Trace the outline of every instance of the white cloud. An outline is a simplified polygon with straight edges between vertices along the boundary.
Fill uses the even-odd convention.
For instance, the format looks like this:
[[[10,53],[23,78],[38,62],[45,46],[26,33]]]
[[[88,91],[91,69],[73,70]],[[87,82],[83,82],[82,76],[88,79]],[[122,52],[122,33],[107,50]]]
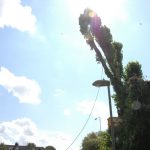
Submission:
[[[99,117],[101,117],[101,122],[102,130],[108,129],[107,128],[107,119],[109,116],[109,105],[104,103],[105,102],[99,101],[97,101],[92,113],[92,117],[94,118]],[[94,102],[95,101],[89,100],[85,100],[81,101],[80,103],[78,103],[77,107],[77,111],[85,115],[89,115],[93,106]]]
[[[18,29],[19,30],[24,32],[25,31],[32,33],[34,33],[36,29],[36,18],[32,13],[32,8],[29,6],[24,6],[21,4],[21,0],[0,0],[0,28],[4,28],[5,26]]]
[[[64,90],[60,89],[56,89],[54,93],[55,98],[56,97],[64,95],[65,91],[64,93]]]
[[[66,116],[70,116],[71,114],[70,110],[69,109],[65,109],[64,112],[65,117]]]
[[[57,150],[61,150],[66,148],[71,142],[72,141],[72,137],[69,135],[65,133],[61,132],[55,132],[45,131],[38,129],[36,125],[31,119],[27,118],[22,118],[11,121],[3,122],[0,123],[0,143],[3,142],[6,144],[13,144],[16,142],[17,142],[21,145],[25,145],[30,142],[34,143],[38,146],[42,146],[45,147],[49,145],[50,145],[54,146]]]
[[[3,67],[1,67],[0,74],[0,85],[7,89],[9,93],[12,93],[12,95],[18,98],[20,103],[24,103],[39,104],[41,101],[39,97],[41,93],[41,90],[39,84],[34,80],[32,80],[24,76],[16,76],[11,72],[7,69]]]

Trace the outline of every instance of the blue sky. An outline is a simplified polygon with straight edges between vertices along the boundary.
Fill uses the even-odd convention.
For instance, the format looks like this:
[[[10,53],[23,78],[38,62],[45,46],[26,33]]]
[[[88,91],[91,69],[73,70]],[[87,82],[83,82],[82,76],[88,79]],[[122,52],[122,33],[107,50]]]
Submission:
[[[125,66],[129,61],[138,60],[142,65],[143,72],[145,79],[150,79],[149,59],[150,55],[149,48],[150,30],[149,2],[146,0],[141,1],[139,0],[84,0],[43,0],[0,0],[0,68],[0,142],[11,144],[18,142],[23,145],[29,142],[33,142],[37,145],[42,146],[53,145],[59,150],[65,150],[73,140],[81,129],[87,118],[93,105],[98,89],[91,85],[96,79],[106,78],[102,70],[101,65],[96,63],[94,52],[90,50],[79,30],[78,19],[79,15],[83,12],[86,7],[90,7],[96,11],[102,19],[102,23],[107,25],[111,30],[114,41],[119,41],[123,43],[123,52],[124,56],[123,63]],[[74,144],[70,148],[70,150],[79,150],[83,137],[93,131],[99,131],[99,122],[94,120],[96,117],[101,116],[102,131],[107,128],[107,117],[109,116],[107,92],[107,88],[101,88],[99,94],[97,102],[90,119],[84,131]],[[115,107],[113,114],[116,115]]]

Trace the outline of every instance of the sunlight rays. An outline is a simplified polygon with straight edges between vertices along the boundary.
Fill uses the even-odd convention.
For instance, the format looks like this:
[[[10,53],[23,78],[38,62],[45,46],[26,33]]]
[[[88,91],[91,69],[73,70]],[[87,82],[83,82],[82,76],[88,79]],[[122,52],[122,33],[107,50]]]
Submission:
[[[92,0],[75,0],[77,1],[70,0],[66,0],[67,2],[68,8],[70,13],[72,17],[78,18],[80,14],[84,11],[85,8],[89,8],[93,10],[100,16],[103,21],[101,21],[105,24],[110,24],[115,22],[119,20],[120,21],[126,21],[128,17],[127,16],[127,12],[125,6],[125,0]]]

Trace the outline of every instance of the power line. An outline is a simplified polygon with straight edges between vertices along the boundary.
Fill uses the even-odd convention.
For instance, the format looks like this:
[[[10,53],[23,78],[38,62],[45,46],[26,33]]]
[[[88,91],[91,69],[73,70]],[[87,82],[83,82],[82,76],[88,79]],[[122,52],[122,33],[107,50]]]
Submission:
[[[67,150],[71,147],[80,135],[83,131],[87,124],[91,116],[95,106],[99,93],[100,89],[100,88],[99,86],[97,93],[92,107],[89,115],[85,123],[78,134],[77,135],[72,142],[66,149]],[[104,69],[103,71],[103,67],[102,65],[101,78],[102,80],[103,73]]]
[[[80,131],[77,135],[72,142],[67,148],[66,150],[68,150],[74,143],[80,135],[86,126],[91,116],[96,103],[99,93],[100,88],[98,88],[98,89],[95,100],[94,101],[91,111],[85,123]]]

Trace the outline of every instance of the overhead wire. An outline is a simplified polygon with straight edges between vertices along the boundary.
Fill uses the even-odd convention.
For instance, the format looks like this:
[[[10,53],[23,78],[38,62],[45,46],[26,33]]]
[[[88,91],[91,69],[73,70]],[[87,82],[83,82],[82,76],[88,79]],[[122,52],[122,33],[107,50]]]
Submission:
[[[74,143],[80,135],[86,126],[91,116],[96,103],[98,96],[100,87],[99,89],[98,87],[98,89],[95,100],[90,113],[85,123],[80,131],[77,135],[72,142],[67,148],[66,150],[68,150]]]
[[[97,93],[92,107],[89,115],[86,121],[80,131],[77,135],[72,142],[66,149],[67,150],[73,145],[78,138],[85,128],[93,112],[96,102],[97,101],[100,89],[100,88],[99,86]],[[102,65],[101,79],[102,79],[103,71],[103,67]]]

